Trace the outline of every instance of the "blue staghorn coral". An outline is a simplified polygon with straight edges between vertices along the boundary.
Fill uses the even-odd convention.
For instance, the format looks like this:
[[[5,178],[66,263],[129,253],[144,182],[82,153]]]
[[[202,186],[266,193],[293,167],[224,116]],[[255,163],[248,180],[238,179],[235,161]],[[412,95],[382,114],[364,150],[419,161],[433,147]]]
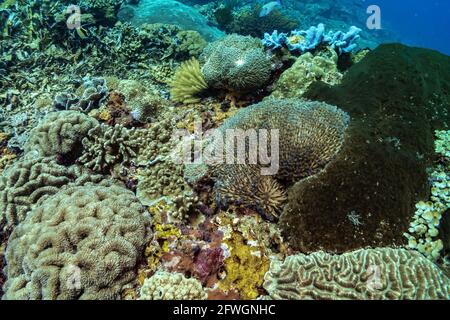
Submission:
[[[314,50],[323,44],[324,45],[329,46],[336,50],[339,55],[353,51],[358,45],[354,42],[360,38],[361,29],[354,26],[351,27],[347,33],[340,31],[335,32],[331,31],[325,34],[325,28],[324,24],[320,24],[317,26],[313,26],[306,30],[292,30],[289,37],[286,33],[280,33],[276,30],[271,33],[273,34],[265,33],[262,43],[266,47],[272,49],[277,49],[285,46],[290,51],[297,51],[302,54],[306,52]]]

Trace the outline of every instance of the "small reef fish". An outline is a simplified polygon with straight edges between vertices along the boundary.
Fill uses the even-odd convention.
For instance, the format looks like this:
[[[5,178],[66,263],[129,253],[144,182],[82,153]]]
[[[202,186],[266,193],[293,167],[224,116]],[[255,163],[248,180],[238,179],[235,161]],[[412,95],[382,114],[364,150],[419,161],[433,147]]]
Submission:
[[[278,6],[282,7],[282,4],[281,0],[275,0],[277,1],[272,1],[268,3],[263,6],[260,12],[259,17],[263,17],[268,15]]]

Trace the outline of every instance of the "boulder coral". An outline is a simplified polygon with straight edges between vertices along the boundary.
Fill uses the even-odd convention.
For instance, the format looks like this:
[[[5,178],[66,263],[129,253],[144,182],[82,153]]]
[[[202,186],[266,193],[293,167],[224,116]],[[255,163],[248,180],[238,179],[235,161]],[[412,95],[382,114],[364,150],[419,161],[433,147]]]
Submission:
[[[36,151],[42,156],[53,156],[62,155],[76,158],[80,155],[82,147],[82,140],[92,128],[98,125],[98,121],[78,111],[60,111],[49,113],[30,133],[30,137],[25,146],[25,152]]]
[[[436,157],[434,150],[434,131],[448,127],[450,123],[448,108],[450,100],[450,58],[431,50],[412,48],[397,44],[385,44],[372,51],[360,62],[351,67],[343,77],[341,84],[332,87],[320,82],[313,83],[303,97],[336,105],[349,114],[352,120],[346,132],[346,139],[336,158],[320,174],[296,183],[289,191],[288,202],[280,218],[280,223],[285,239],[296,249],[305,252],[324,250],[331,252],[342,252],[369,246],[380,247],[405,244],[406,239],[402,234],[408,230],[410,220],[414,213],[416,203],[429,197],[429,187],[426,169],[432,166]],[[348,219],[352,213],[359,216],[360,224],[356,226]]]
[[[224,89],[237,92],[244,92],[262,88],[269,80],[272,70],[272,63],[271,58],[264,50],[260,40],[247,36],[242,36],[233,34],[209,44],[202,53],[201,60],[204,61],[202,71],[207,83],[213,88]]]
[[[387,300],[400,300],[404,299],[419,300],[450,299],[450,279],[433,263],[415,251],[402,249],[382,248],[376,249],[363,249],[339,255],[334,255],[321,251],[307,255],[303,254],[289,256],[283,261],[274,260],[265,276],[264,287],[272,299],[304,300],[309,299],[330,299]]]
[[[5,229],[11,230],[19,223],[24,220],[29,212],[41,201],[55,194],[62,188],[66,186],[80,186],[89,182],[98,183],[107,183],[104,177],[100,175],[92,174],[88,169],[81,166],[73,165],[68,167],[58,163],[54,158],[33,157],[33,155],[27,155],[7,167],[0,177],[0,207],[1,217],[0,221],[3,225]]]
[[[6,255],[6,271],[8,279],[4,286],[4,299],[114,299],[119,297],[122,287],[134,280],[136,276],[136,265],[143,250],[149,230],[150,218],[132,192],[119,186],[108,186],[87,185],[80,187],[71,187],[62,190],[33,209],[24,221],[14,230],[9,239]]]

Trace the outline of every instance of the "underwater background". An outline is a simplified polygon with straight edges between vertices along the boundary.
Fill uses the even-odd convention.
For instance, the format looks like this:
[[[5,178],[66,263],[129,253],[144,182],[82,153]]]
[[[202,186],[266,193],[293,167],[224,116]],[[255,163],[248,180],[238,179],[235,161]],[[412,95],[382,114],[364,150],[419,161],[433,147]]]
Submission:
[[[182,300],[301,299],[450,299],[450,1],[263,0],[0,0],[0,298],[4,300],[79,299]]]

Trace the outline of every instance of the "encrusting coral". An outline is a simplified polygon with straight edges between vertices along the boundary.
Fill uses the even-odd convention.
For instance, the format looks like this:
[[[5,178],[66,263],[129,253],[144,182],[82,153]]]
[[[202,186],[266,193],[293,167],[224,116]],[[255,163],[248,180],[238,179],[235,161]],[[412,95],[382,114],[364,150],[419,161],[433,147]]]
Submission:
[[[29,139],[25,145],[25,152],[29,152],[35,150],[42,156],[72,155],[76,158],[81,151],[82,145],[82,140],[92,128],[98,125],[98,121],[78,111],[60,111],[50,113],[40,122],[38,126],[31,130]]]
[[[171,96],[174,101],[179,102],[186,104],[196,103],[201,100],[196,96],[203,91],[208,88],[208,86],[202,73],[198,60],[194,58],[182,63],[176,71],[173,79],[170,84],[171,90]]]
[[[223,89],[236,92],[245,92],[262,88],[269,80],[272,70],[272,64],[271,57],[264,51],[263,46],[260,40],[249,36],[242,36],[233,34],[209,44],[204,50],[200,58],[204,63],[202,67],[202,71],[208,85],[214,88]]]
[[[417,250],[431,260],[436,262],[441,256],[441,252],[444,248],[444,244],[439,234],[440,224],[441,220],[444,215],[450,208],[450,172],[448,166],[440,163],[430,175],[431,189],[431,197],[429,201],[420,201],[415,205],[416,210],[409,227],[408,232],[404,234],[408,241],[408,247]],[[436,153],[445,159],[445,161],[450,161],[450,131],[436,131],[435,149]]]
[[[11,229],[25,219],[30,210],[41,201],[55,194],[64,186],[80,186],[89,182],[98,183],[107,182],[103,176],[97,174],[92,174],[88,169],[81,166],[73,165],[68,167],[58,163],[54,158],[48,157],[49,158],[35,157],[32,153],[15,162],[6,169],[0,177],[0,205],[1,217],[0,222],[5,224],[4,228]]]
[[[308,255],[300,254],[287,257],[283,262],[274,260],[265,276],[264,287],[268,292],[271,299],[290,299],[294,300],[307,299],[413,299],[421,300],[430,299],[450,299],[450,279],[433,263],[415,251],[402,249],[382,248],[375,249],[363,249],[339,255],[333,255],[320,251]]]
[[[290,68],[283,72],[279,78],[274,84],[271,96],[278,98],[301,98],[311,84],[316,81],[321,81],[330,85],[335,85],[339,83],[342,78],[342,75],[337,68],[338,56],[334,50],[327,49],[314,55],[308,52],[300,56]]]
[[[140,300],[206,300],[207,295],[203,288],[201,282],[194,278],[186,278],[183,274],[177,273],[171,273],[163,271],[159,271],[151,277],[145,280],[141,288],[140,295]]]
[[[7,264],[6,269],[8,279],[4,286],[5,292],[3,299],[114,299],[119,297],[122,287],[135,279],[136,275],[135,268],[144,247],[149,230],[150,218],[132,192],[122,187],[114,186],[105,187],[94,185],[87,185],[82,187],[71,187],[62,190],[36,207],[13,232],[9,240],[6,255]]]

